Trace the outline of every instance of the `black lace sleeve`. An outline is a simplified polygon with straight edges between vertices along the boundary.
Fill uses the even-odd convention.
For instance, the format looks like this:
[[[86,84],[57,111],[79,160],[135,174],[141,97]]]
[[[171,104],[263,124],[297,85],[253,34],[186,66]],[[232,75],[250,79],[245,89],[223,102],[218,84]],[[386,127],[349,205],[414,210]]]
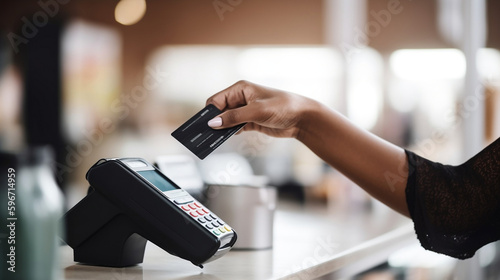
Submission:
[[[462,165],[456,166],[444,165],[428,160],[406,150],[409,166],[409,175],[406,190],[406,199],[410,214],[413,220],[417,236],[422,246],[426,249],[461,259],[471,258],[479,248],[489,243],[500,239],[500,138]]]

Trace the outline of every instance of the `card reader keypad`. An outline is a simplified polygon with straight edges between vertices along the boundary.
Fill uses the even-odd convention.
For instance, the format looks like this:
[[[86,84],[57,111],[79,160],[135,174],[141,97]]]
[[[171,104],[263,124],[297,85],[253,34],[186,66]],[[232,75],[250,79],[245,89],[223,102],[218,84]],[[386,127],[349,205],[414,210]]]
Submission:
[[[227,225],[220,219],[204,207],[198,202],[194,202],[186,204],[180,206],[181,210],[182,209],[197,220],[201,224],[211,231],[214,235],[219,236],[227,232],[231,232],[231,228]]]
[[[180,208],[193,218],[199,223],[209,230],[213,234],[218,237],[232,232],[231,227],[224,222],[214,214],[212,213],[200,203],[183,190],[176,190],[172,191],[164,192],[164,194]]]

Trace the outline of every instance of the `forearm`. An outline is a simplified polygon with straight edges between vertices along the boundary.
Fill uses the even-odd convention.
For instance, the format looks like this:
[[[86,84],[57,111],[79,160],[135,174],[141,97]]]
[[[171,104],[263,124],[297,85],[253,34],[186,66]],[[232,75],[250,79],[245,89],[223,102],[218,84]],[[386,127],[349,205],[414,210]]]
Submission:
[[[296,137],[322,159],[345,175],[375,198],[402,214],[409,216],[405,195],[405,190],[408,173],[407,160],[404,150],[354,125],[344,117],[336,112],[316,102],[311,102],[308,107],[301,115],[301,119],[298,125],[299,129]]]

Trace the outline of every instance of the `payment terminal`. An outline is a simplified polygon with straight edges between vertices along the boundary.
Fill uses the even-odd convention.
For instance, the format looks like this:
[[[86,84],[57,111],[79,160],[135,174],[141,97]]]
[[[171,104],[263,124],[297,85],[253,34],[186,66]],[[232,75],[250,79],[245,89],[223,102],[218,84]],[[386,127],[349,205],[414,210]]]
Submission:
[[[146,241],[147,239],[171,254],[190,261],[200,267],[204,264],[221,257],[231,249],[237,238],[236,232],[227,224],[148,162],[140,158],[118,158],[114,159],[101,159],[88,170],[86,177],[91,187],[89,194],[64,215],[67,230],[65,240],[74,250],[74,261],[96,265],[120,267],[134,265],[143,262]]]

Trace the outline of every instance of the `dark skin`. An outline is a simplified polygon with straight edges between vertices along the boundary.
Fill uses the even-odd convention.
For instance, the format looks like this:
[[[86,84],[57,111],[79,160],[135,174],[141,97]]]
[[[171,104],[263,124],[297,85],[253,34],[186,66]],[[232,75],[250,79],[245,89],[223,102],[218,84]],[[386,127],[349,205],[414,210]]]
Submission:
[[[398,212],[409,217],[405,194],[406,183],[408,176],[408,171],[406,155],[403,149],[384,140],[371,133],[356,126],[343,116],[320,103],[306,97],[262,86],[245,81],[240,81],[207,99],[207,104],[213,104],[224,112],[217,117],[210,121],[209,125],[216,129],[231,127],[243,123],[248,123],[243,127],[243,131],[258,131],[274,137],[296,138],[304,144],[327,163],[341,172],[374,197]],[[388,180],[387,174],[397,175],[395,179]]]

